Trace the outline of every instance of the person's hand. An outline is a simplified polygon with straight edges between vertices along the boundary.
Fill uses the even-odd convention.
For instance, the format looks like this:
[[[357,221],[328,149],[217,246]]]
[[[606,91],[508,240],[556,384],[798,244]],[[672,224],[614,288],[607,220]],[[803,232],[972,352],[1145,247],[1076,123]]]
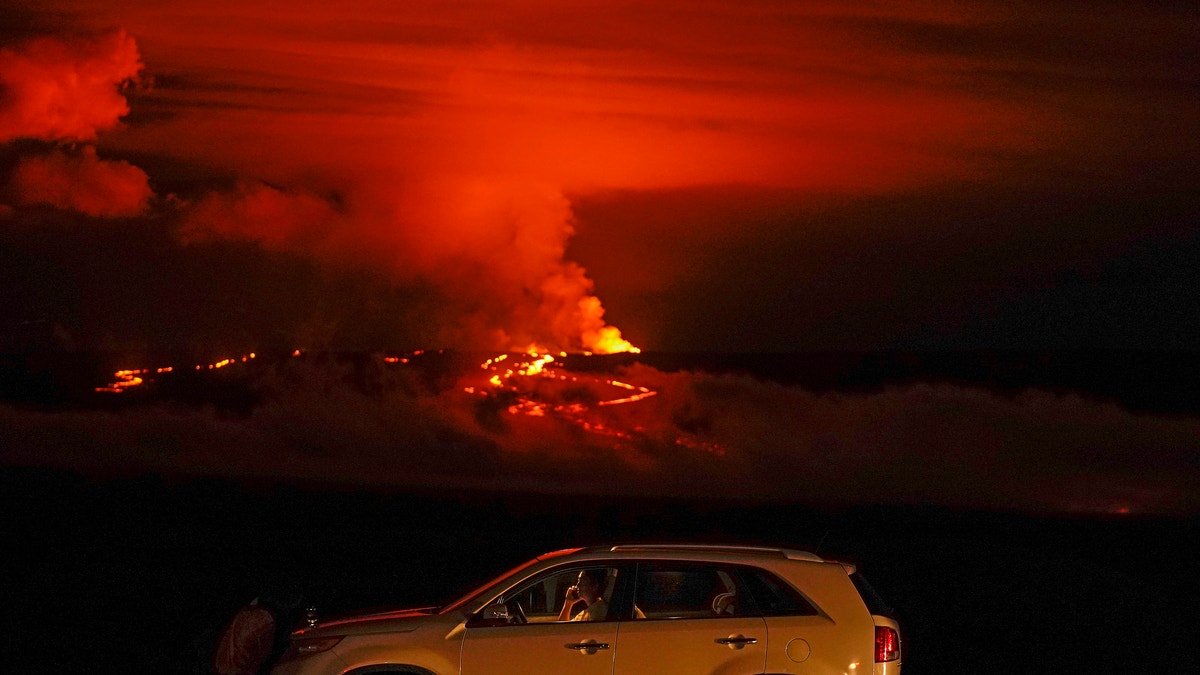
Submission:
[[[570,603],[574,603],[579,601],[581,597],[579,593],[578,586],[573,585],[567,589],[566,594],[566,601]]]

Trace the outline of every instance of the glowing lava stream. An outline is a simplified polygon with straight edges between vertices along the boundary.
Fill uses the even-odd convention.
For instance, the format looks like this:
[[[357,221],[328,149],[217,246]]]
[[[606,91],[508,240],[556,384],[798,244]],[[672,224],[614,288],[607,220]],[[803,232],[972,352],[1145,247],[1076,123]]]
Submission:
[[[586,416],[590,409],[586,403],[577,401],[554,403],[539,399],[538,381],[552,381],[556,384],[582,386],[600,384],[638,393],[633,395],[598,401],[597,406],[622,404],[654,396],[658,393],[650,389],[608,379],[584,378],[566,372],[553,355],[528,352],[523,359],[504,354],[485,361],[480,367],[491,374],[488,381],[492,388],[480,390],[474,387],[463,387],[466,393],[486,397],[506,393],[516,400],[505,408],[509,414],[542,417],[549,415],[574,424],[590,433],[629,443],[636,440],[644,433],[640,427],[628,431],[614,428]]]
[[[481,367],[489,376],[485,386],[465,386],[462,390],[468,394],[485,398],[499,396],[510,402],[504,409],[508,414],[535,417],[553,416],[593,434],[621,442],[655,440],[717,455],[725,455],[725,450],[717,444],[699,439],[687,433],[671,433],[653,438],[640,426],[621,429],[602,422],[592,414],[593,408],[617,406],[637,402],[658,395],[654,389],[617,380],[570,373],[553,355],[529,352],[524,354],[502,354],[482,362]],[[115,382],[94,389],[98,392],[118,394],[154,381],[156,375],[175,372],[174,366],[153,369],[123,370],[114,373]],[[246,363],[258,357],[254,352],[237,358],[227,358],[210,364],[193,366],[196,371],[217,370],[238,363]],[[413,358],[426,354],[427,350],[418,350],[401,356],[384,356],[383,361],[389,365],[410,364]],[[597,390],[608,387],[618,390],[620,395],[609,398],[596,397]],[[290,353],[293,358],[302,357],[306,352],[298,349]]]
[[[511,382],[518,377],[539,377],[576,382],[580,382],[579,376],[559,374],[562,367],[551,354],[539,355],[533,351],[525,355],[529,358],[504,368],[501,364],[511,357],[506,353],[485,361],[481,367],[493,373],[488,381],[496,389],[506,390],[520,394],[519,388]],[[602,381],[606,385],[637,393],[619,398],[597,401],[598,406],[613,405],[633,402],[657,395],[657,392],[648,388],[608,379]],[[514,413],[524,411],[528,414],[542,415],[547,411],[546,405],[525,397],[520,397],[520,403],[509,407],[509,411]],[[570,404],[556,404],[548,407],[552,412],[577,412],[587,407],[577,403]],[[465,387],[465,392],[473,394],[480,393],[473,387]],[[560,353],[564,358],[566,353]]]
[[[123,393],[131,388],[140,386],[146,383],[149,375],[169,373],[174,372],[174,367],[149,368],[132,370],[119,370],[114,373],[115,380],[107,385],[93,388],[96,392],[105,393]],[[251,353],[235,358],[227,358],[210,364],[194,366],[195,371],[220,369],[235,363],[245,363],[257,357],[256,353]]]
[[[485,397],[500,395],[511,396],[514,402],[505,407],[508,414],[541,417],[549,415],[576,425],[587,432],[619,441],[630,442],[649,440],[665,441],[675,445],[720,456],[725,455],[725,450],[718,444],[702,440],[685,433],[669,434],[655,438],[639,425],[624,430],[607,425],[589,415],[591,407],[614,406],[632,403],[656,396],[658,392],[649,388],[616,380],[570,374],[552,355],[529,352],[522,357],[505,354],[486,360],[480,367],[491,374],[488,380],[490,388],[463,387],[466,393]],[[543,399],[555,396],[539,390],[539,380],[592,392],[599,386],[617,388],[622,395],[587,403],[579,401],[577,396],[560,396],[565,401],[555,403]]]
[[[94,388],[96,392],[113,393],[122,393],[130,388],[142,385],[146,381],[141,375],[158,374],[165,373],[174,371],[172,367],[163,367],[155,369],[121,370],[114,373],[115,381],[110,383],[106,386]]]

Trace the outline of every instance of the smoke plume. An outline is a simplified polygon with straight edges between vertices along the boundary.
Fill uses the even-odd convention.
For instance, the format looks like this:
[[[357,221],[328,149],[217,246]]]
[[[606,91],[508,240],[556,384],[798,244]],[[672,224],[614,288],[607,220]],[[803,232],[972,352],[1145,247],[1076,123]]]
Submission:
[[[76,152],[56,150],[49,154],[22,158],[15,169],[10,188],[16,206],[45,205],[98,217],[119,217],[136,216],[146,211],[152,192],[145,172],[125,161],[106,161],[99,158],[93,146],[83,146]]]
[[[143,67],[135,41],[122,30],[95,37],[69,40],[56,37],[39,37],[0,49],[0,84],[3,88],[0,98],[0,143],[19,138],[33,138],[57,141],[95,141],[99,132],[112,128],[130,109],[120,90],[123,84],[136,78]]]

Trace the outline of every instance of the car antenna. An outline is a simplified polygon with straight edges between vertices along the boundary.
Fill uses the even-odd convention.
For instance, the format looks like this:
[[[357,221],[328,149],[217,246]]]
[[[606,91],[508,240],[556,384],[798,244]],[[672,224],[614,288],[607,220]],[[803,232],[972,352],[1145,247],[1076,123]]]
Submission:
[[[813,552],[814,555],[820,555],[820,551],[826,538],[830,532],[830,528],[826,528],[826,529]]]

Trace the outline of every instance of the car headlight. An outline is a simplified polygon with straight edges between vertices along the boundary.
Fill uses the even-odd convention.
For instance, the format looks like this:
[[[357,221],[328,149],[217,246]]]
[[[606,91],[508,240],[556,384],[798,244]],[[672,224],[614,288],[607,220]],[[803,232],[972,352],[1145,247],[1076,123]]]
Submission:
[[[335,636],[331,637],[323,637],[293,640],[290,648],[294,655],[299,656],[305,656],[322,652],[327,651],[339,643],[344,638],[341,636]]]

